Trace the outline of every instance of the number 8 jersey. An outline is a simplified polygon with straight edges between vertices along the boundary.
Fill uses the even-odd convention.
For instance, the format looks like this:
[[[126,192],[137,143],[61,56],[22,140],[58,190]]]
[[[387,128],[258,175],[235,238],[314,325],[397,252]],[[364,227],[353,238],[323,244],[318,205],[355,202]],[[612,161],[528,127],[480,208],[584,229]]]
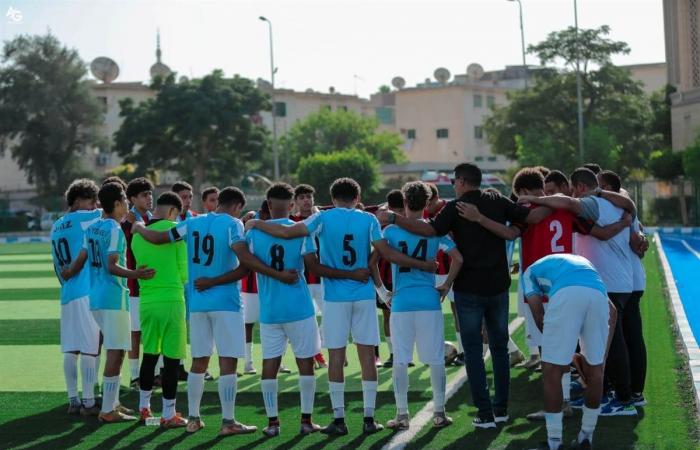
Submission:
[[[318,212],[303,221],[306,226],[310,236],[317,234],[319,238],[320,252],[320,262],[325,265],[340,270],[352,270],[368,268],[368,260],[370,253],[371,243],[383,239],[381,228],[376,216],[360,210],[337,207],[333,209]],[[323,279],[324,293],[324,300],[331,302],[345,302],[375,299],[374,287],[371,279],[365,283],[348,279]]]

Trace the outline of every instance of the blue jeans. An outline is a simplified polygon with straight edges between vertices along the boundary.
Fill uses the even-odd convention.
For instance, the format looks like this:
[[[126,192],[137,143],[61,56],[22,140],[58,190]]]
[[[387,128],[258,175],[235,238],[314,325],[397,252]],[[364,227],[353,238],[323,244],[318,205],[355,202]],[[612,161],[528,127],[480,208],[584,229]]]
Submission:
[[[492,296],[482,296],[454,291],[455,302],[460,328],[461,339],[465,353],[467,374],[473,400],[475,405],[478,409],[480,417],[490,418],[494,409],[503,410],[507,409],[510,380],[510,373],[508,347],[509,334],[508,329],[509,295],[508,291]],[[495,396],[492,404],[488,387],[484,362],[482,354],[482,323],[485,323],[492,360],[495,390]]]

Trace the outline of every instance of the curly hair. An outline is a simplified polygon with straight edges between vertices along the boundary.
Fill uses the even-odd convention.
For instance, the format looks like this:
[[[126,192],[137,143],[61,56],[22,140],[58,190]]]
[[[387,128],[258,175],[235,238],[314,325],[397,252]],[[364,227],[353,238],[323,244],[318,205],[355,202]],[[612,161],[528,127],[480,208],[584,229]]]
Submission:
[[[422,211],[426,206],[431,196],[431,191],[427,184],[419,180],[413,182],[409,182],[404,185],[401,190],[404,196],[404,201],[409,210],[414,211]]]
[[[75,179],[69,186],[64,195],[64,196],[69,207],[72,207],[77,199],[97,200],[99,188],[93,180],[87,179]]]

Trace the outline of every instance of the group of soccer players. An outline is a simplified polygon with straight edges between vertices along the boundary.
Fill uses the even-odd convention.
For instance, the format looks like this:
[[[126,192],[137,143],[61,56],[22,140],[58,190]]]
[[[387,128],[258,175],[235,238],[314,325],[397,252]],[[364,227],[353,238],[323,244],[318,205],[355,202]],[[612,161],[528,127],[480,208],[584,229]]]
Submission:
[[[348,342],[355,344],[361,369],[365,434],[385,428],[375,420],[379,335],[376,306],[383,310],[384,328],[390,355],[384,366],[391,367],[397,414],[386,427],[401,431],[410,427],[408,404],[408,367],[413,364],[414,345],[421,363],[429,366],[433,400],[433,426],[440,429],[453,423],[445,412],[445,351],[442,301],[449,296],[465,261],[448,230],[423,232],[407,223],[445,221],[442,210],[448,202],[438,198],[436,187],[416,180],[389,194],[386,206],[365,209],[360,205],[361,187],[351,178],[339,178],[329,187],[333,205],[319,209],[313,202],[314,187],[276,183],[269,187],[261,209],[244,215],[246,196],[237,187],[207,188],[201,194],[203,214],[192,211],[193,187],[180,181],[153,201],[154,184],[142,177],[128,183],[111,176],[99,187],[92,180],[75,180],[65,193],[69,211],[54,224],[51,235],[56,272],[61,284],[61,343],[69,401],[68,413],[95,416],[103,423],[153,419],[150,398],[155,385],[162,386],[162,428],[185,427],[191,434],[203,428],[200,406],[210,358],[216,348],[220,371],[218,390],[222,413],[221,436],[256,432],[258,427],[237,422],[235,412],[239,358],[244,360],[243,374],[256,374],[252,357],[252,325],[259,321],[262,356],[261,390],[268,421],[262,432],[271,437],[280,434],[277,375],[289,343],[299,369],[300,434],[345,435],[344,369]],[[527,223],[505,223],[458,196],[452,208],[462,220],[474,222],[503,241],[521,240],[519,311],[526,319],[527,341],[533,359],[524,365],[533,369],[540,361],[544,379],[545,409],[527,418],[546,421],[548,440],[541,448],[561,448],[562,417],[578,406],[583,409],[582,429],[575,446],[589,449],[598,415],[631,415],[644,404],[643,389],[646,360],[639,310],[644,275],[640,260],[647,247],[633,205],[616,175],[593,165],[575,170],[570,180],[560,172],[537,168],[522,168],[513,180],[513,200],[531,207]],[[333,420],[323,428],[312,421],[316,386],[315,369],[327,367]],[[140,390],[139,413],[119,404],[120,369],[128,351],[131,385]],[[468,358],[475,359],[472,337],[461,336],[456,319],[460,366]],[[187,380],[188,419],[175,410],[178,381]],[[483,429],[508,420],[504,407],[501,413],[475,419],[474,425]],[[106,351],[101,400],[94,395],[101,349]],[[182,363],[187,354],[188,330],[192,363],[188,374]],[[82,401],[78,394],[78,358],[82,382]],[[577,400],[570,400],[572,390],[586,392]],[[510,343],[511,356],[520,352]],[[328,350],[327,364],[320,347]],[[454,174],[465,172],[461,164]]]

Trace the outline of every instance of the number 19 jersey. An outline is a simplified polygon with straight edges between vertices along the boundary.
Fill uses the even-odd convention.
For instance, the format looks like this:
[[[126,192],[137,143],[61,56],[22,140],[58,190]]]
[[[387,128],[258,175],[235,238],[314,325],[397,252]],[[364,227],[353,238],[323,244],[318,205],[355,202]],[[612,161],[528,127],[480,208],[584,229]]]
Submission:
[[[299,273],[299,279],[296,283],[289,285],[268,276],[258,273],[258,290],[260,302],[260,323],[278,324],[298,321],[314,316],[315,311],[310,293],[303,274],[304,270],[303,255],[316,252],[315,239],[310,236],[288,240],[274,237],[260,230],[253,229],[246,233],[246,238],[251,252],[265,264],[278,271],[295,270]],[[268,222],[289,225],[295,223],[287,218],[270,220]]]
[[[320,263],[335,269],[352,271],[358,269],[368,268],[368,260],[372,243],[383,239],[380,225],[375,215],[355,209],[341,208],[335,208],[316,213],[303,221],[311,235],[318,234],[320,247]],[[375,293],[371,279],[364,283],[348,279],[335,279],[323,278],[324,300],[331,302],[346,302],[375,299]]]
[[[241,306],[239,281],[215,286],[202,292],[197,291],[194,287],[194,282],[199,278],[205,277],[209,278],[218,276],[235,269],[239,264],[237,257],[231,246],[238,242],[244,242],[244,228],[241,221],[227,214],[211,213],[189,218],[170,230],[170,237],[171,241],[183,240],[187,241],[188,269],[187,297],[189,312],[230,311],[240,312]]]

